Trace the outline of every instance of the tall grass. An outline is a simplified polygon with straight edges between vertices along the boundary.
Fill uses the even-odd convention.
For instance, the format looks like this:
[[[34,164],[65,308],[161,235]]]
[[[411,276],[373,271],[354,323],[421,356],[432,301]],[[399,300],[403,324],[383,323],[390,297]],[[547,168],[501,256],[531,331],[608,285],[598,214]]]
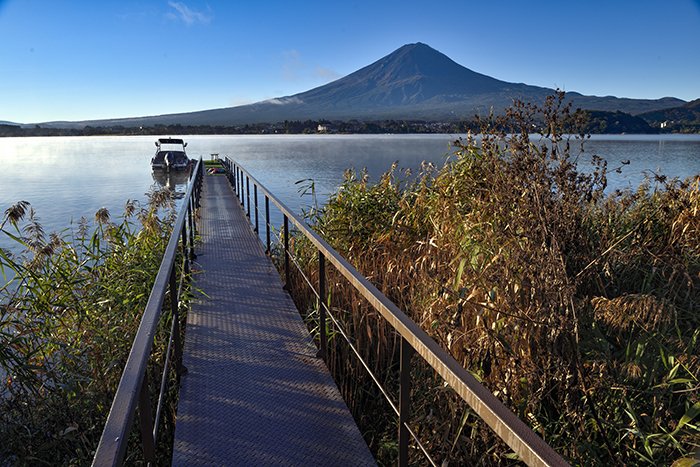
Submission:
[[[375,184],[369,184],[365,174],[350,173],[324,207],[311,211],[308,221],[330,243],[573,465],[665,465],[690,455],[700,447],[700,241],[700,176],[684,181],[656,177],[635,190],[606,194],[606,161],[594,156],[591,170],[580,172],[574,156],[587,137],[570,133],[581,123],[581,114],[570,111],[559,94],[548,99],[542,108],[517,102],[506,115],[483,120],[481,134],[456,141],[454,154],[442,168],[425,165],[417,176],[407,177],[392,168]],[[429,451],[439,460],[459,465],[509,464],[516,458],[428,368],[420,365],[414,370],[413,423]],[[369,363],[394,392],[398,358],[397,336],[334,271],[329,271],[329,303]],[[395,426],[366,375],[339,339],[332,339],[330,365],[379,462],[392,463],[396,455]],[[316,252],[302,237],[293,239],[294,253],[314,281],[316,276]],[[292,287],[296,302],[314,324],[317,304],[297,276]]]
[[[0,226],[0,235],[13,244],[13,252],[0,249],[0,266],[4,280],[0,292],[0,373],[3,378],[0,389],[0,454],[1,464],[87,464],[92,459],[147,299],[167,244],[175,213],[171,197],[165,190],[149,194],[149,203],[143,207],[134,202],[128,202],[122,217],[113,220],[105,208],[97,212],[93,225],[84,218],[74,228],[46,235],[33,209],[25,202],[18,203],[7,210]],[[163,349],[157,349],[152,363],[154,374],[160,363]]]

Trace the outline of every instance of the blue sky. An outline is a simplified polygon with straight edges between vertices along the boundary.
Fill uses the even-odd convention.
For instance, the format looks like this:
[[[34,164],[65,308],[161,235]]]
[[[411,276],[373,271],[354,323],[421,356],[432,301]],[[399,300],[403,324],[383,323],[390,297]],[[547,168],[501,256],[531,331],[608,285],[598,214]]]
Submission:
[[[551,2],[545,1],[366,1],[362,0],[292,1],[197,1],[112,1],[0,0],[0,120],[27,123],[153,115],[233,106],[301,92],[329,82],[369,64],[407,43],[424,42],[470,69],[504,80],[599,95],[641,98],[677,97],[687,100],[700,98],[700,0]]]

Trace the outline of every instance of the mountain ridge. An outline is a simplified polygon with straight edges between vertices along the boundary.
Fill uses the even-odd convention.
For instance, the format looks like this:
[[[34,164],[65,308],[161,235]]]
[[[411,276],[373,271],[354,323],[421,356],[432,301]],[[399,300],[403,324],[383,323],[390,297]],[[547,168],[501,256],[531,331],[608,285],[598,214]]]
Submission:
[[[470,120],[477,114],[485,115],[493,110],[498,112],[512,104],[513,98],[539,104],[555,90],[548,88],[504,81],[474,71],[459,64],[440,52],[423,43],[418,42],[405,45],[374,62],[330,83],[299,93],[241,106],[153,116],[68,122],[45,122],[40,125],[59,127],[112,126],[144,126],[181,124],[186,125],[233,125],[280,122],[286,120],[367,120],[404,119],[438,121]],[[620,111],[635,114],[658,111],[684,105],[685,101],[671,97],[659,99],[640,99],[588,96],[575,92],[567,92],[566,96],[576,107],[600,111]]]

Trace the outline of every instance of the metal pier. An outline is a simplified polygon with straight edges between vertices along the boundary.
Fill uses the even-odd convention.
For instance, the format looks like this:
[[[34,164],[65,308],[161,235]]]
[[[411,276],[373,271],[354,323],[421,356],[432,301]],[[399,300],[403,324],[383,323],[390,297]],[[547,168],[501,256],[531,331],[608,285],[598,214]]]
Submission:
[[[201,236],[194,287],[201,292],[188,315],[183,362],[188,371],[182,376],[172,463],[177,466],[205,465],[356,466],[376,464],[336,386],[322,360],[316,357],[317,350],[293,302],[283,289],[279,275],[249,224],[225,176],[207,176],[204,183],[199,232]]]

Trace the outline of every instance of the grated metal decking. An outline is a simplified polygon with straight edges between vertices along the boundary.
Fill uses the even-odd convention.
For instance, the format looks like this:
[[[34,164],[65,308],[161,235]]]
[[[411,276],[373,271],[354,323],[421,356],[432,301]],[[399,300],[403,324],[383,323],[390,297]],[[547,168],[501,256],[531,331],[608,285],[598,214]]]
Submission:
[[[173,465],[205,465],[356,466],[376,464],[323,361],[315,357],[316,349],[292,301],[284,291],[278,274],[249,225],[225,177],[207,176],[204,183],[200,229],[202,244],[198,253],[198,262],[203,272],[195,277],[195,286],[207,294],[194,304],[188,316],[183,362],[188,371],[182,378],[176,425]]]

